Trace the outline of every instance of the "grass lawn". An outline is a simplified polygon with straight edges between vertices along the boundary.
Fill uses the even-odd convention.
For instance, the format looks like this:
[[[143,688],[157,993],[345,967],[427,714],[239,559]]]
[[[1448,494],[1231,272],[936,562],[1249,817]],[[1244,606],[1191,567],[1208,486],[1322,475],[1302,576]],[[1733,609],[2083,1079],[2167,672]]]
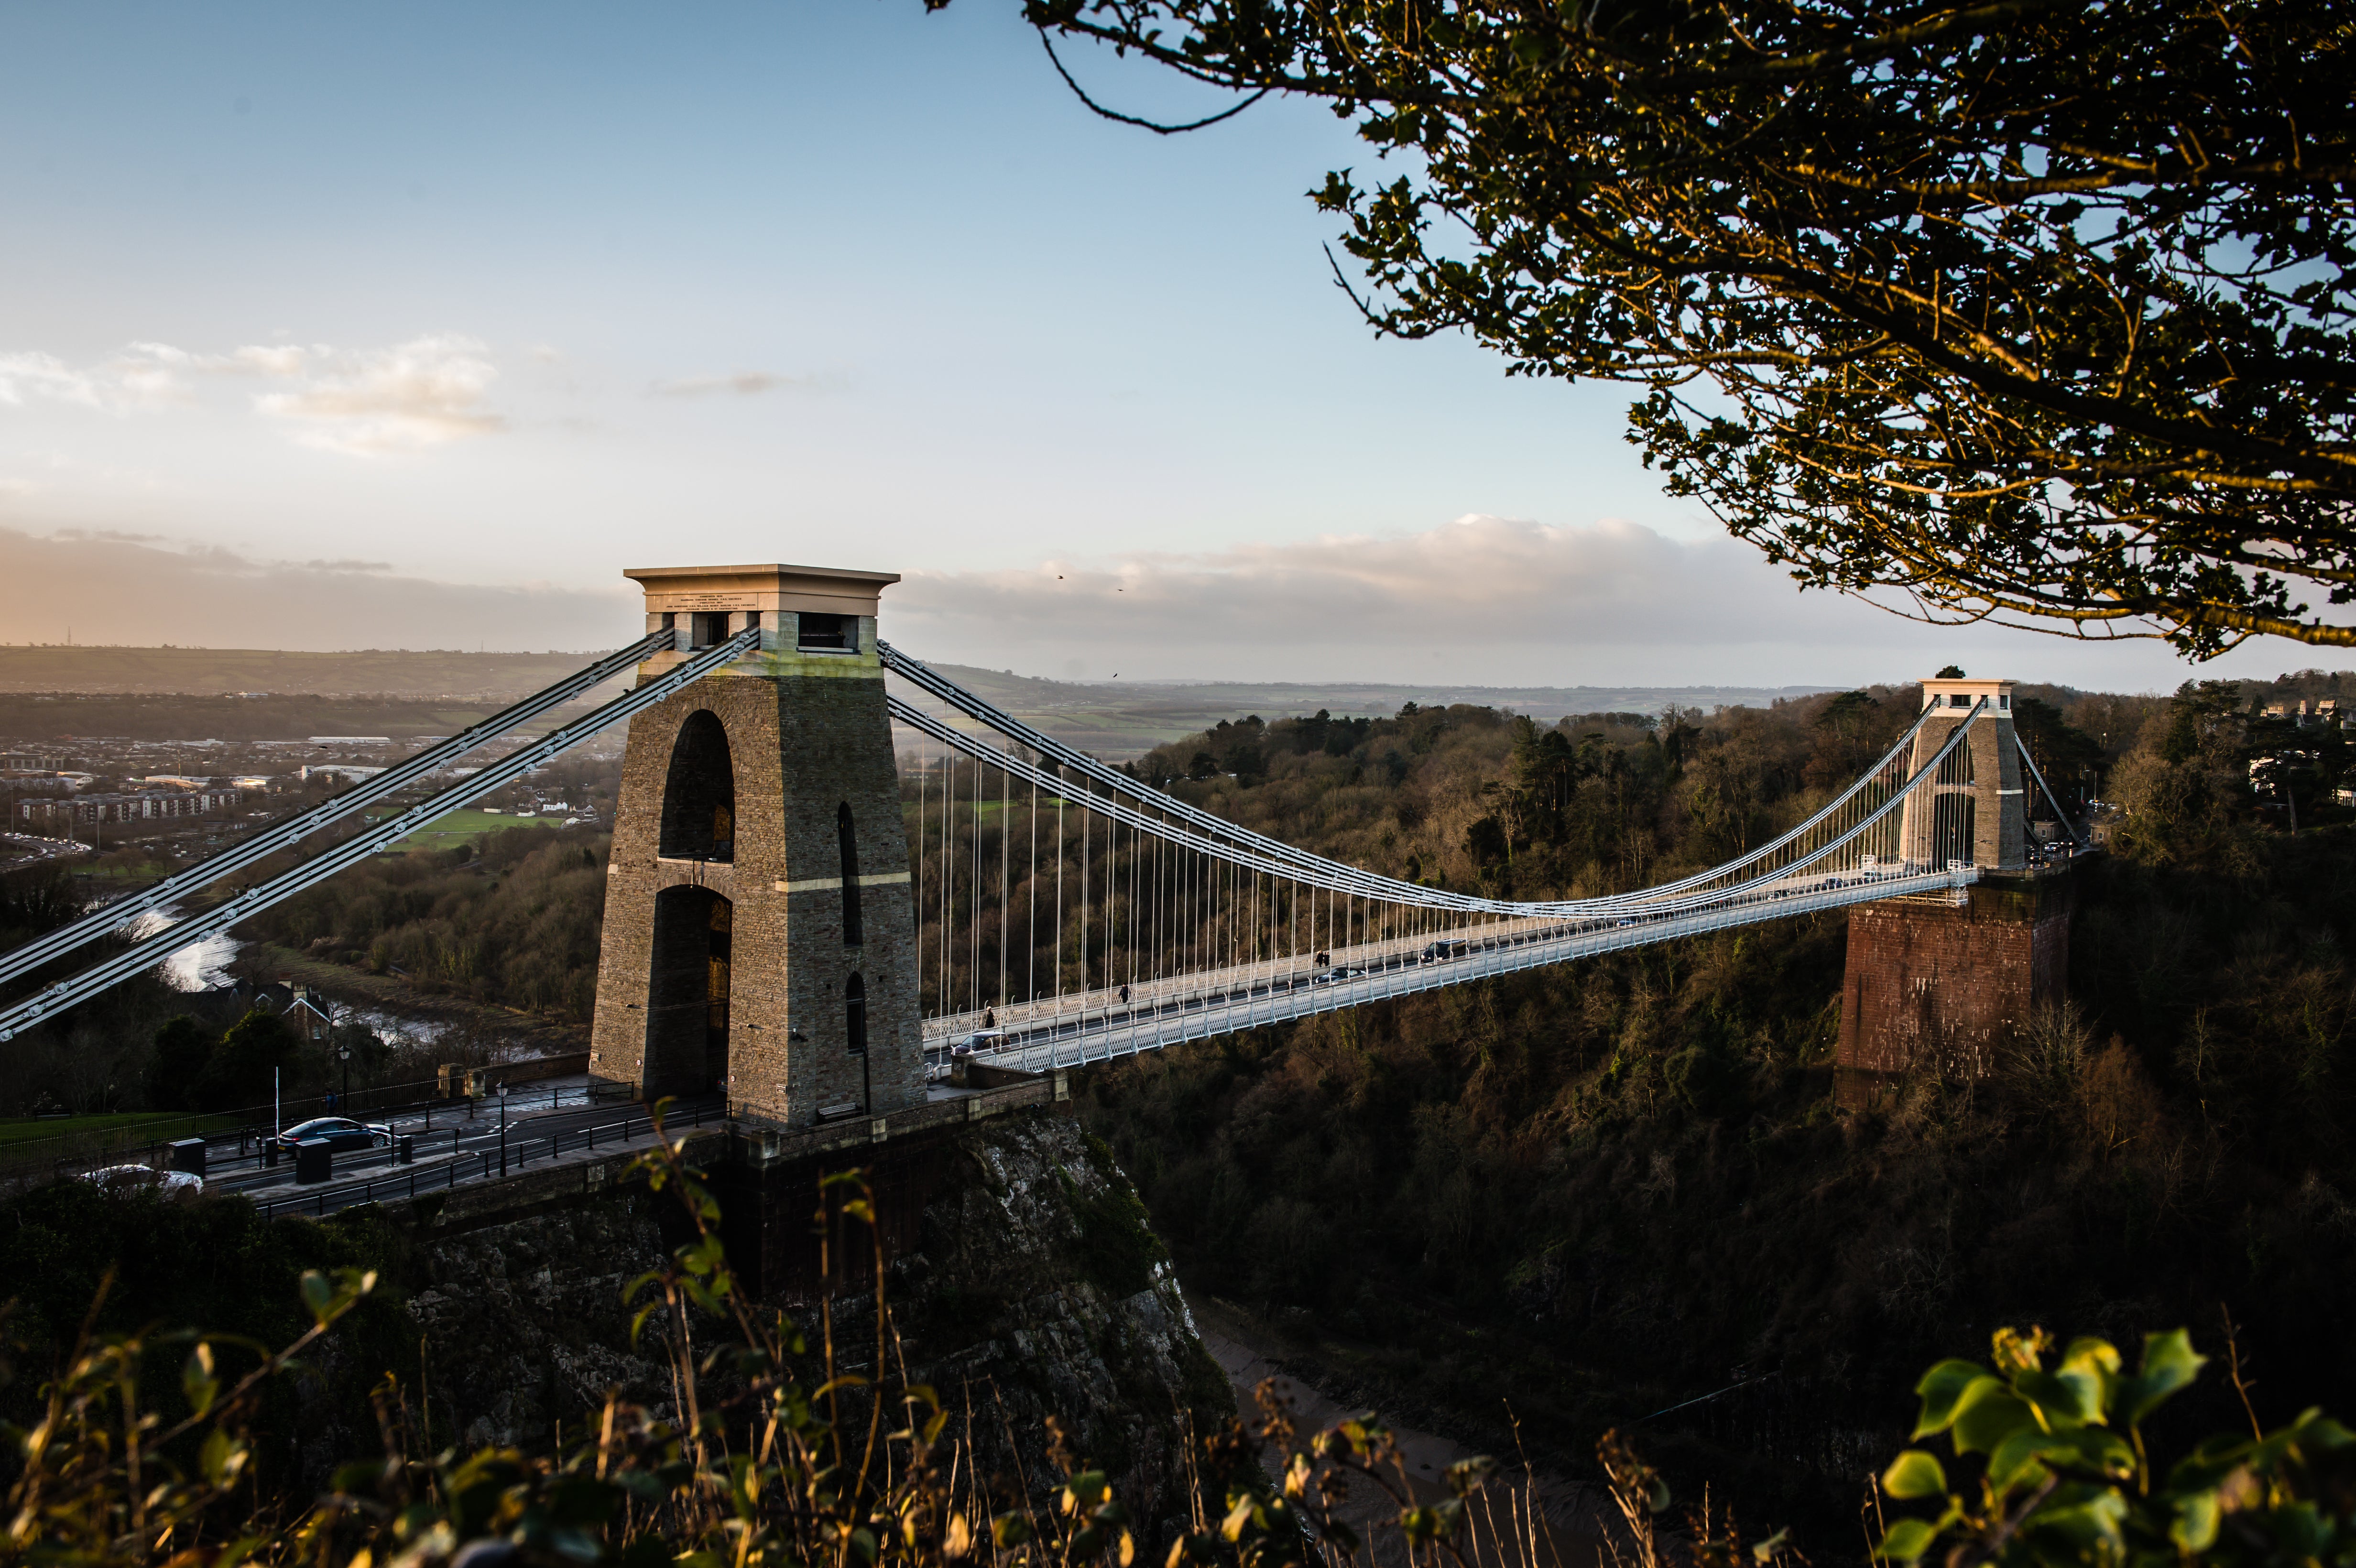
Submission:
[[[47,1119],[32,1118],[0,1118],[0,1147],[39,1139],[125,1128],[135,1129],[153,1124],[172,1123],[177,1136],[194,1136],[198,1131],[231,1128],[238,1125],[235,1117],[192,1116],[174,1112],[126,1112]]]
[[[440,818],[387,848],[386,854],[420,849],[449,849],[490,833],[516,827],[556,828],[562,825],[564,816],[519,816],[509,814],[487,812],[477,809],[461,809]]]

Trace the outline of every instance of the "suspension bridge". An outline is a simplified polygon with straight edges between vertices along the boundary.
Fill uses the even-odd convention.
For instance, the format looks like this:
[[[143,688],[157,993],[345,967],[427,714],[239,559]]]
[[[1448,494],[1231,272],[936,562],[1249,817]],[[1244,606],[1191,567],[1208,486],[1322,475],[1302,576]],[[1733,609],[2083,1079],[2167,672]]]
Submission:
[[[629,727],[608,883],[590,1071],[642,1095],[720,1091],[739,1117],[795,1128],[921,1105],[944,1079],[1043,1073],[1532,967],[1871,901],[1960,901],[1983,874],[2020,869],[2032,813],[2069,823],[2014,731],[2009,681],[1931,680],[1912,726],[1869,768],[1785,831],[1723,864],[1632,891],[1576,900],[1519,901],[1432,886],[1310,852],[1203,809],[1022,722],[876,635],[884,575],[799,566],[634,570],[648,597],[644,636],[541,692],[216,857],[0,956],[0,987],[19,982],[157,910],[253,875],[208,909],[0,1008],[4,1041],[405,837],[617,724]],[[541,734],[528,729],[626,673],[629,689]],[[452,784],[455,761],[505,741],[508,753]]]

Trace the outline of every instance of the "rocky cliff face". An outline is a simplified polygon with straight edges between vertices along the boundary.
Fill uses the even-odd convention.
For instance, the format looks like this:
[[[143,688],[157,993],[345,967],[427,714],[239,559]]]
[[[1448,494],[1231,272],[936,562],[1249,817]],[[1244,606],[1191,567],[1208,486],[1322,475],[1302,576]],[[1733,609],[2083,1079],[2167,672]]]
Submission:
[[[610,1389],[630,1401],[656,1405],[669,1397],[669,1375],[656,1343],[644,1354],[632,1350],[623,1291],[631,1278],[661,1265],[666,1249],[656,1209],[668,1199],[631,1185],[553,1210],[421,1242],[413,1256],[415,1285],[405,1305],[423,1337],[423,1393],[434,1439],[467,1449],[487,1445],[541,1446],[553,1440],[558,1422],[576,1423],[602,1407]]]
[[[1067,1116],[1033,1116],[984,1125],[960,1141],[957,1172],[926,1210],[923,1250],[896,1263],[894,1287],[912,1374],[970,1417],[959,1419],[974,1466],[1001,1498],[1018,1484],[1038,1491],[1049,1478],[1046,1418],[1060,1418],[1076,1455],[1106,1468],[1148,1538],[1167,1539],[1188,1507],[1184,1467],[1191,1436],[1234,1413],[1232,1389],[1203,1346],[1162,1243],[1150,1230],[1143,1207],[1107,1147]]]
[[[1108,1149],[1065,1115],[1010,1115],[959,1131],[924,1211],[920,1246],[893,1261],[885,1291],[910,1380],[932,1385],[953,1413],[950,1435],[967,1446],[963,1460],[1004,1505],[1017,1488],[1041,1493],[1053,1483],[1046,1418],[1059,1418],[1077,1455],[1105,1467],[1141,1522],[1175,1522],[1187,1509],[1183,1466],[1189,1435],[1233,1413],[1232,1392],[1202,1344],[1163,1247]],[[633,1350],[621,1292],[631,1278],[662,1264],[670,1198],[632,1184],[454,1232],[419,1232],[409,1260],[406,1309],[423,1339],[424,1387],[436,1442],[541,1446],[603,1405],[608,1388],[651,1405],[669,1403],[671,1379],[658,1344]],[[839,1360],[852,1371],[872,1355],[872,1299],[863,1295],[835,1303]]]

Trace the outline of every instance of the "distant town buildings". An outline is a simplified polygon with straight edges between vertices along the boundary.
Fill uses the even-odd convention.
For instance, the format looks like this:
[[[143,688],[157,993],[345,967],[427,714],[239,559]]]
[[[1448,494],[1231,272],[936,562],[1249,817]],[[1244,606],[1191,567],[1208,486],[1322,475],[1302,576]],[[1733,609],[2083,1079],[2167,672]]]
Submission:
[[[2347,722],[2336,698],[2320,698],[2313,700],[2278,701],[2266,704],[2262,709],[2263,717],[2279,720],[2289,720],[2301,728],[2339,725],[2344,727]]]
[[[234,788],[177,788],[20,799],[16,803],[16,820],[18,827],[40,827],[56,831],[69,827],[213,815],[231,809],[241,803],[243,793]]]

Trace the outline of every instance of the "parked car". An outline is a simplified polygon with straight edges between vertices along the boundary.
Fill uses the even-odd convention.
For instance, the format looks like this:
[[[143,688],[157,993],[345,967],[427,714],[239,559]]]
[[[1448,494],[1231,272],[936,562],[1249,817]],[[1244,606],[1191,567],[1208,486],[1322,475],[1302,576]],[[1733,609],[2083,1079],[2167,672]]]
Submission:
[[[193,1173],[151,1168],[134,1164],[102,1168],[84,1174],[80,1179],[107,1191],[127,1193],[150,1189],[161,1197],[177,1200],[192,1199],[202,1194],[205,1180]]]
[[[290,1152],[299,1144],[323,1142],[337,1152],[391,1146],[395,1137],[391,1126],[361,1123],[348,1118],[330,1116],[316,1118],[284,1130],[268,1142],[275,1142],[283,1150]]]

